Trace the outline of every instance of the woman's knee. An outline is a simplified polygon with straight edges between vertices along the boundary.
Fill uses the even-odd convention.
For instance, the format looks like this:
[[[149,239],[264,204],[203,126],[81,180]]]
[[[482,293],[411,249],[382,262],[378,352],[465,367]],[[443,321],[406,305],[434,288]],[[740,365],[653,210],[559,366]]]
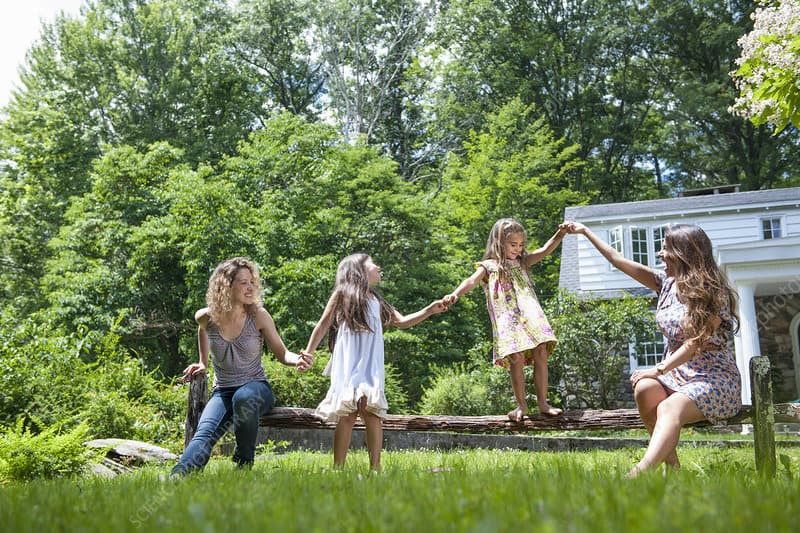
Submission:
[[[258,416],[269,411],[273,407],[275,400],[274,394],[270,386],[264,382],[251,382],[239,388],[233,396],[232,403],[234,412],[241,414],[247,414],[243,411],[252,411],[254,416]]]
[[[658,405],[666,399],[667,395],[662,385],[657,380],[651,379],[641,379],[636,385],[634,389],[634,398],[637,404],[641,406],[645,404],[653,406]]]

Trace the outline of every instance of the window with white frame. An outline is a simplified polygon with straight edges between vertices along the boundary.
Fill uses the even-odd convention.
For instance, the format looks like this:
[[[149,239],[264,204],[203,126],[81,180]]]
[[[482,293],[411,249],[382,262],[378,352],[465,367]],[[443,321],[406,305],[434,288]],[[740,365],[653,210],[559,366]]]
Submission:
[[[648,228],[632,226],[630,229],[631,255],[631,259],[643,265],[648,266],[651,264],[648,242]]]
[[[669,225],[663,225],[659,226],[655,226],[651,228],[651,232],[653,247],[654,262],[653,263],[656,268],[664,268],[664,263],[658,255],[663,246],[664,238],[669,227]]]
[[[781,219],[780,217],[761,218],[762,234],[764,240],[780,238],[782,236]]]
[[[617,226],[608,231],[608,242],[611,247],[619,253],[624,255],[624,234],[622,226]],[[615,267],[609,263],[610,270],[615,270]]]
[[[630,364],[631,370],[639,368],[646,368],[655,366],[662,358],[665,350],[665,339],[659,331],[655,331],[650,339],[637,343],[631,343],[629,346]]]

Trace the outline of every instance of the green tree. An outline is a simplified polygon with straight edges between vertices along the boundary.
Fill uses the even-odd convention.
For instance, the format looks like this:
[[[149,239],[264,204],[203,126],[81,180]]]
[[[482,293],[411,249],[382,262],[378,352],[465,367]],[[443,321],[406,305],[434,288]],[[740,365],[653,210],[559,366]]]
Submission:
[[[416,99],[425,97],[415,92],[419,88],[409,76],[417,72],[413,67],[416,58],[427,42],[429,25],[435,3],[427,0],[395,0],[379,2],[360,0],[336,0],[320,5],[319,30],[316,37],[325,68],[327,95],[330,99],[329,110],[336,120],[346,140],[352,142],[362,136],[367,144],[381,146],[400,165],[399,170],[407,181],[419,180],[423,171],[419,168],[426,159],[424,128]]]
[[[615,201],[654,195],[652,175],[643,168],[647,157],[645,144],[641,141],[660,89],[652,83],[653,66],[647,59],[647,33],[637,6],[631,2],[494,1],[494,0],[449,2],[438,24],[437,44],[446,51],[438,54],[439,76],[436,111],[437,127],[452,133],[442,137],[458,143],[469,130],[479,130],[489,113],[512,97],[519,96],[525,105],[535,105],[555,134],[578,146],[578,158],[587,163],[574,175],[574,186],[581,191],[599,190],[603,199]]]
[[[321,110],[321,100],[325,87],[325,80],[320,61],[314,57],[316,51],[306,33],[313,27],[317,11],[317,3],[307,0],[242,0],[236,4],[229,45],[240,60],[253,69],[253,79],[258,80],[264,100],[264,110],[269,114],[283,110],[311,118],[315,117]]]
[[[133,285],[139,279],[131,269],[130,262],[135,251],[134,230],[147,220],[162,214],[167,206],[159,194],[171,170],[180,162],[181,152],[164,144],[157,144],[143,154],[128,146],[112,149],[94,164],[92,190],[83,195],[74,197],[65,214],[65,223],[61,228],[58,236],[51,240],[52,258],[47,261],[42,286],[50,307],[61,323],[71,328],[84,327],[92,330],[109,331],[121,311],[126,310],[129,316],[122,327],[123,333],[137,336],[140,341],[146,336],[134,326],[154,311],[147,306],[154,301],[142,298],[142,292]],[[175,360],[173,334],[156,337],[164,362]],[[160,294],[155,305],[174,306],[176,294]],[[161,275],[167,277],[175,274],[174,270],[166,269]],[[171,372],[176,369],[168,363],[163,371]]]
[[[0,160],[6,169],[1,179],[0,239],[4,242],[0,262],[7,266],[0,275],[5,298],[17,298],[17,307],[28,311],[45,298],[38,292],[37,280],[49,255],[48,241],[58,233],[70,196],[80,196],[92,188],[91,164],[103,151],[102,145],[118,146],[125,144],[143,149],[154,142],[167,141],[183,150],[184,161],[218,161],[223,154],[232,152],[253,123],[261,101],[253,96],[253,80],[245,76],[223,45],[228,21],[228,6],[223,0],[99,0],[86,5],[78,18],[59,16],[53,24],[43,26],[42,38],[30,49],[21,76],[22,88],[14,95],[0,127]]]
[[[749,15],[756,6],[748,0],[719,3],[711,0],[694,0],[690,2],[667,0],[652,0],[648,6],[648,17],[651,21],[650,30],[654,38],[653,59],[664,66],[658,82],[665,88],[664,98],[659,107],[661,141],[653,147],[654,155],[664,161],[666,178],[672,181],[676,190],[722,184],[741,184],[746,191],[779,186],[800,172],[800,163],[795,156],[800,137],[798,130],[786,131],[775,137],[767,128],[759,128],[727,111],[739,93],[729,75],[735,68],[738,55],[737,39],[753,27]]]

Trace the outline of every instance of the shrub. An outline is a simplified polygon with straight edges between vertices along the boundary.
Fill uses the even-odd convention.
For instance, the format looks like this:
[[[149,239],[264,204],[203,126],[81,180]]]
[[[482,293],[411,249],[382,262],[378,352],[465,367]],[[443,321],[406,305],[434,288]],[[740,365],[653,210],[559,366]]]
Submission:
[[[103,453],[102,451],[93,451],[83,445],[90,433],[86,424],[80,424],[67,433],[60,433],[58,428],[54,426],[34,435],[23,424],[21,417],[14,427],[7,430],[0,439],[0,481],[28,481],[39,478],[54,478],[74,475],[82,473],[90,462]]]
[[[498,414],[505,414],[514,407],[514,402],[507,370],[487,364],[468,370],[462,365],[436,370],[432,385],[424,391],[418,410],[423,414],[434,414],[468,416],[474,416]],[[536,403],[529,400],[529,406],[533,407]]]
[[[545,313],[549,318],[559,342],[553,356],[549,359],[550,385],[572,408],[615,408],[623,388],[623,370],[628,363],[629,344],[648,340],[656,330],[653,312],[648,298],[627,297],[609,300],[579,300],[573,295],[561,293],[545,304]]]

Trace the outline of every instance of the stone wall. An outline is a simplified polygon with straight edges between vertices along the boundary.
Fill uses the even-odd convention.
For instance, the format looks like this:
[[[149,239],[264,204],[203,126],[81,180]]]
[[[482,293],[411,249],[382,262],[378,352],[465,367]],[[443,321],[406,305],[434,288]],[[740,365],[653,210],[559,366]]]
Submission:
[[[800,311],[800,294],[781,294],[774,296],[756,298],[756,311],[758,319],[760,346],[761,354],[769,357],[772,368],[773,380],[773,393],[775,402],[788,402],[800,398],[800,393],[797,389],[795,375],[796,371],[793,358],[792,332],[790,332],[790,326],[793,319]]]

